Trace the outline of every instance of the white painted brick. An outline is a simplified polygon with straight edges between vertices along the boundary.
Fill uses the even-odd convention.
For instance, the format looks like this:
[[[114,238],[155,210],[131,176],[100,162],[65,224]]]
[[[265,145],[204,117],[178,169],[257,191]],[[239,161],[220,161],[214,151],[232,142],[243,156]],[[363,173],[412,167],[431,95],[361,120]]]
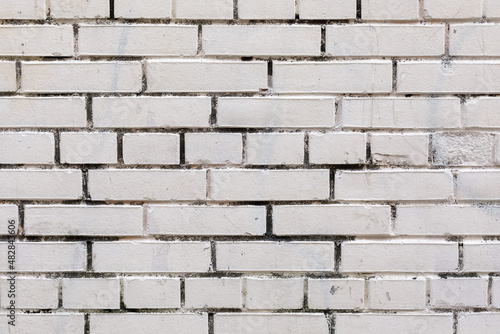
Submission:
[[[27,128],[36,128],[59,127],[69,128],[78,127],[85,127],[87,124],[84,98],[78,97],[60,98],[62,97],[35,98],[29,97],[2,97],[0,100],[0,128],[16,128],[20,127]]]
[[[233,0],[183,0],[183,1],[174,1],[174,17],[180,19],[187,19],[228,20],[233,19]]]
[[[379,278],[368,280],[367,284],[368,294],[367,306],[371,309],[390,310],[405,310],[424,309],[426,306],[426,280],[422,278],[415,279]]]
[[[148,229],[148,233],[155,234],[178,235],[263,235],[266,231],[266,209],[262,206],[204,206],[172,205],[168,206],[164,205],[149,205],[147,213]]]
[[[60,136],[60,147],[61,161],[62,163],[85,164],[110,164],[117,163],[117,149],[118,151],[117,137],[117,133],[108,133],[72,132],[63,132]]]
[[[63,307],[66,309],[120,309],[120,282],[118,278],[66,278],[62,280],[62,293]]]
[[[430,306],[437,308],[464,307],[487,307],[488,303],[488,278],[449,278],[445,279],[430,279]]]
[[[238,98],[228,97],[228,98],[218,98],[217,121],[218,126],[223,127],[228,127],[279,128],[332,128],[334,125],[335,111],[335,99],[331,98],[284,98],[280,97],[266,98]]]
[[[0,220],[4,222],[5,226],[0,232],[0,235],[9,235],[9,234],[10,229],[7,227],[12,225],[9,223],[14,220],[14,232],[18,233],[19,217],[19,209],[17,205],[12,205],[6,204],[4,205],[0,205]],[[1,293],[0,296],[1,298]]]
[[[295,25],[244,25],[240,26],[232,25],[208,25],[203,27],[203,50],[206,55],[227,55],[232,56],[236,55],[267,56],[320,56],[321,52],[321,26]],[[270,6],[266,6],[261,9],[268,12]],[[253,5],[255,0],[249,0]]]
[[[57,309],[59,301],[59,280],[53,279],[34,278],[24,277],[15,277],[13,281],[11,276],[0,277],[0,283],[1,291],[0,296],[2,308],[7,308],[13,298],[9,298],[9,295],[15,294],[15,304],[16,308],[25,309]]]
[[[287,242],[283,243],[271,242],[250,242],[219,242],[216,244],[217,264],[217,270],[243,272],[309,272],[329,272],[333,271],[334,263],[334,242]]]
[[[186,163],[191,164],[242,164],[242,153],[243,149],[242,145],[242,135],[239,133],[185,133],[185,155]]]
[[[0,170],[0,199],[24,199],[41,200],[45,199],[56,200],[58,199],[63,200],[80,199],[82,196],[82,172],[79,170],[63,170],[59,169],[47,170],[23,169]]]
[[[486,334],[496,334],[500,325],[500,318],[498,317],[498,313],[489,312],[475,313],[462,312],[458,314],[458,323],[457,328],[459,334],[475,334],[479,333]]]
[[[17,90],[16,73],[16,67],[15,62],[0,61],[0,92],[12,92]]]
[[[180,278],[144,277],[128,277],[123,279],[123,301],[126,308],[140,309],[163,308],[180,308],[181,304],[181,299]]]
[[[87,255],[86,244],[83,242],[51,242],[46,241],[42,242],[18,242],[15,244],[16,248],[16,254],[15,271],[28,272],[66,272],[85,271],[87,266]],[[2,258],[7,259],[8,250],[6,241],[0,244],[0,254]],[[0,271],[9,272],[7,260],[0,265]]]
[[[154,133],[131,133],[123,135],[123,159],[125,164],[179,164],[180,160],[180,139],[178,134]]]
[[[132,18],[153,18],[166,19],[171,17],[172,7],[172,0],[150,0],[146,2],[142,1],[139,2],[134,0],[116,0],[114,4],[114,11],[115,17]]]
[[[460,100],[455,98],[367,98],[345,97],[342,103],[342,124],[344,128],[403,129],[427,129],[458,128],[460,125]]]
[[[456,198],[460,200],[495,200],[500,198],[500,173],[496,170],[474,170],[468,171],[458,171],[456,184],[457,182]]]
[[[122,334],[145,333],[160,333],[167,330],[177,334],[206,334],[208,326],[208,315],[205,313],[196,314],[192,313],[176,314],[154,313],[112,313],[108,314],[90,314],[90,332],[93,334]]]
[[[217,313],[214,317],[214,325],[215,333],[226,334],[230,333],[281,334],[297,333],[320,334],[328,334],[329,330],[327,320],[324,314],[282,313],[284,314],[256,313]]]
[[[210,170],[210,194],[209,198],[213,200],[232,200],[249,201],[272,200],[304,200],[327,199],[330,194],[329,170],[316,170],[312,169],[304,170],[260,170],[238,169],[226,169],[224,170]]]
[[[303,20],[346,19],[352,19],[356,18],[356,2],[351,0],[298,0],[299,17]]]
[[[398,206],[396,218],[396,233],[403,235],[419,235],[424,236],[429,235],[500,235],[500,207],[496,206],[474,206],[456,205],[450,206],[422,205]]]
[[[496,93],[500,92],[500,83],[497,79],[500,74],[500,62],[496,61],[456,61],[449,63],[443,63],[439,61],[410,61],[406,62],[399,62],[397,66],[397,89],[398,93],[408,94],[413,93],[427,93],[431,94],[444,93],[454,93],[458,94],[467,93]]]
[[[291,20],[295,19],[295,0],[276,0],[271,2],[264,0],[238,0],[238,17],[245,20],[247,19],[251,20],[254,19],[258,20],[273,19],[278,19]]]
[[[24,233],[27,235],[44,236],[49,235],[73,235],[112,236],[133,236],[142,235],[143,215],[143,211],[141,206],[112,206],[94,205],[90,206],[84,205],[27,205],[25,208]]]
[[[366,162],[366,145],[367,139],[366,134],[358,133],[310,133],[309,138],[309,162],[316,164],[361,164]]]
[[[147,88],[147,92],[224,92],[228,91],[241,92],[259,92],[260,89],[267,89],[268,84],[267,67],[267,63],[262,61],[250,62],[198,60],[188,60],[184,61],[172,60],[147,60],[146,64]],[[183,1],[184,4],[190,1]]]
[[[453,334],[453,318],[451,314],[381,314],[361,313],[363,314],[340,314],[336,315],[336,319],[335,326],[337,334],[365,334],[369,328],[371,334],[399,334],[403,333],[420,334],[434,333],[449,334]]]
[[[488,18],[500,18],[500,8],[498,5],[498,0],[485,0],[484,3],[484,15]]]
[[[389,206],[347,205],[290,205],[286,206],[273,206],[273,232],[277,235],[386,235],[390,234],[390,229],[391,215]]]
[[[420,200],[430,201],[431,200],[447,200],[451,198],[453,191],[453,178],[450,170],[414,170],[410,171],[404,170],[382,170],[378,171],[337,171],[335,178],[335,198],[339,200],[392,200],[397,201]]]
[[[452,1],[440,0],[424,0],[424,15],[426,19],[476,19],[482,17],[482,1],[476,1],[456,0]]]
[[[63,333],[84,334],[85,322],[84,315],[83,313],[75,314],[68,313],[46,314],[29,314],[17,313],[16,318],[15,326],[8,325],[6,314],[1,314],[1,316],[5,321],[0,322],[0,330],[2,333],[17,334],[54,333],[54,329],[56,329]]]
[[[239,278],[186,278],[185,283],[185,306],[188,308],[241,308],[242,304],[242,280]]]
[[[362,24],[360,25],[332,25],[326,27],[326,53],[333,56],[439,56],[444,54],[445,50],[445,25],[414,25]]]
[[[374,133],[370,135],[371,153],[372,163],[380,165],[407,165],[424,166],[428,164],[429,140],[429,136],[426,134],[409,134],[411,133],[400,134]]]
[[[117,56],[194,56],[197,50],[198,30],[197,26],[165,25],[153,25],[84,25],[79,27],[78,44],[79,42],[78,54],[83,55]]]
[[[362,309],[364,304],[365,284],[364,279],[349,278],[351,279],[308,279],[308,305],[310,309]]]
[[[168,200],[194,200],[205,199],[206,195],[206,172],[203,170],[143,170],[137,169],[131,170],[108,169],[104,170],[89,170],[89,176],[88,187],[90,195],[93,200],[113,200],[117,201],[128,200],[147,200],[151,201]]]
[[[491,292],[491,305],[496,308],[499,308],[500,306],[500,278],[496,277],[493,277],[492,279]]]
[[[34,61],[34,62],[22,62],[22,84],[21,91],[25,93],[38,93],[91,92],[97,93],[112,92],[139,92],[142,88],[142,68],[140,62],[106,62],[98,61],[94,62],[86,61],[46,62]]]
[[[246,151],[247,149],[246,163],[252,165],[280,165],[284,164],[291,165],[300,165],[304,163],[304,133],[247,133]]]
[[[378,61],[358,61],[314,62],[275,62],[273,70],[273,88],[276,93],[387,93],[392,91],[392,64],[384,60]]]
[[[463,247],[464,255],[463,259],[464,265],[464,270],[468,272],[492,272],[500,270],[500,243],[494,242],[476,242],[471,241],[465,242]]]
[[[433,164],[447,166],[487,166],[492,165],[494,152],[495,138],[494,134],[468,132],[470,133],[441,133],[433,134],[431,138],[432,158]]]
[[[300,309],[303,307],[304,287],[304,280],[300,278],[272,279],[274,278],[246,278],[246,307],[249,309],[258,309],[262,310],[273,309]]]
[[[2,132],[0,135],[0,164],[50,164],[54,163],[55,147],[54,135],[52,133],[32,132]]]
[[[210,244],[207,242],[120,242],[95,242],[93,245],[93,267],[96,272],[140,272],[151,273],[174,272],[207,272],[210,266]]]
[[[73,27],[69,25],[53,26],[46,25],[42,26],[3,25],[0,28],[0,38],[3,42],[0,45],[0,55],[5,56],[43,56],[47,57],[54,56],[60,57],[63,56],[72,56],[74,47],[73,36]]]
[[[46,0],[3,0],[0,4],[0,19],[46,19]]]
[[[427,241],[414,242],[404,241],[385,242],[358,241],[354,242],[346,242],[342,244],[342,258],[341,271],[346,272],[450,272],[456,271],[458,266],[458,244],[450,242],[440,242]]]
[[[93,118],[94,126],[98,128],[170,128],[189,127],[193,128],[208,127],[211,110],[211,99],[208,97],[101,97],[93,99]]]
[[[496,37],[500,32],[500,26],[496,24],[458,24],[454,25],[450,25],[450,55],[463,56],[500,56],[500,47],[496,41]]]
[[[466,101],[463,108],[465,121],[465,127],[472,128],[492,128],[496,129],[500,128],[500,115],[497,111],[500,107],[500,99],[493,97],[479,97],[481,98],[476,98]]]
[[[101,18],[105,18],[109,17],[110,10],[109,7],[109,1],[105,0],[50,0],[50,13],[51,17],[56,18],[95,18],[93,17]]]
[[[417,0],[362,0],[361,6],[362,10],[361,16],[363,20],[415,20],[419,19],[419,1]]]

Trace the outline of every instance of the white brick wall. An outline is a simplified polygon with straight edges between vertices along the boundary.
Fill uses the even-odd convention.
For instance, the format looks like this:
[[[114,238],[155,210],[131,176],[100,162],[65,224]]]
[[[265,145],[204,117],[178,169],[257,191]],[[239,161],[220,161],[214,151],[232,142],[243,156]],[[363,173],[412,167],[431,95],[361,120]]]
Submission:
[[[73,29],[70,25],[56,26],[22,26],[14,25],[10,26],[6,25],[0,28],[0,38],[4,41],[0,47],[0,55],[5,56],[59,56],[72,56],[74,50]]]

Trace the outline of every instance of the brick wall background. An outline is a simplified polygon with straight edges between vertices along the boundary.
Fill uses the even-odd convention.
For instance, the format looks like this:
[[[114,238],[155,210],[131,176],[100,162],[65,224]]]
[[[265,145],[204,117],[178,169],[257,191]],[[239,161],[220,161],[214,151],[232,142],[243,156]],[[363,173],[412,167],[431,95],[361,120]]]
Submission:
[[[500,97],[500,2],[493,0],[0,0],[0,315],[0,334],[119,334],[153,333],[202,334],[363,334],[499,334],[500,317]]]

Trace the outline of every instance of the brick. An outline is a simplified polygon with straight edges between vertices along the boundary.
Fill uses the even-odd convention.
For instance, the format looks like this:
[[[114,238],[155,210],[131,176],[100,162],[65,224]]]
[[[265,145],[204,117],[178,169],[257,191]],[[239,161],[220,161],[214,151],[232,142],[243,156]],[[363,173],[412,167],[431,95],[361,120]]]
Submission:
[[[217,126],[222,127],[256,128],[331,128],[334,126],[335,109],[335,99],[331,98],[294,98],[272,97],[260,98],[256,97],[250,98],[238,98],[228,97],[228,98],[218,98],[217,115]]]
[[[279,0],[271,2],[263,0],[238,0],[238,15],[239,19],[257,20],[274,19],[292,20],[295,19],[295,0]]]
[[[243,153],[242,135],[238,133],[185,133],[185,155],[186,163],[191,164],[242,164],[242,151]]]
[[[488,278],[449,278],[445,279],[430,279],[430,306],[436,308],[465,307],[487,307],[488,303]]]
[[[160,333],[166,329],[177,334],[206,334],[208,325],[208,315],[205,313],[196,314],[192,313],[178,314],[152,313],[113,313],[107,314],[90,314],[90,332],[93,334],[121,334],[144,333]]]
[[[362,24],[360,25],[332,25],[326,27],[326,54],[334,56],[439,56],[444,54],[445,50],[445,25],[427,25],[373,24]]]
[[[309,162],[316,164],[359,164],[366,163],[366,145],[367,139],[366,134],[358,133],[345,133],[334,132],[330,133],[311,133],[309,136]]]
[[[383,242],[358,241],[342,243],[342,259],[341,270],[344,272],[430,272],[452,272],[457,270],[458,266],[458,244],[449,242],[436,242],[430,241],[410,242],[406,241],[396,242]]]
[[[180,160],[180,139],[178,134],[154,133],[128,133],[123,136],[123,159],[125,164],[179,164]]]
[[[429,136],[426,134],[409,134],[411,133],[398,134],[374,133],[370,135],[371,153],[372,163],[380,165],[398,165],[423,166],[428,165],[429,141]]]
[[[434,1],[424,1],[424,17],[428,19],[473,19],[482,17],[482,2],[473,2],[462,0],[451,1],[441,0]]]
[[[210,170],[210,191],[209,198],[212,200],[227,200],[250,201],[273,200],[305,200],[326,199],[330,196],[329,174],[329,170],[310,169],[306,170],[259,170],[237,169],[226,169],[224,170]],[[294,183],[289,181],[294,179]]]
[[[54,135],[52,133],[32,132],[2,132],[0,135],[0,164],[54,164],[55,147]]]
[[[397,63],[397,89],[398,93],[408,94],[413,93],[427,93],[431,94],[444,93],[453,93],[457,94],[466,93],[476,94],[483,93],[496,93],[500,92],[500,84],[496,79],[500,73],[500,62],[494,61],[455,61],[450,63],[437,61],[409,61]]]
[[[120,242],[95,242],[93,245],[93,265],[95,272],[106,272],[157,273],[178,273],[207,272],[210,266],[210,244],[206,242]]]
[[[172,60],[147,60],[146,65],[147,87],[147,92],[224,92],[228,91],[239,92],[258,92],[262,89],[267,89],[268,84],[267,71],[267,63],[262,61],[248,62],[229,61],[191,60],[182,61]],[[187,3],[191,1],[184,1],[181,3]]]
[[[197,26],[166,25],[153,25],[82,25],[79,29],[78,41],[79,45],[78,50],[79,55],[112,56],[193,56],[196,54],[198,45],[198,30]]]
[[[424,309],[426,306],[426,281],[424,278],[410,279],[390,279],[379,278],[375,279],[371,279],[367,281],[368,296],[367,305],[369,309],[390,310],[415,310]]]
[[[53,279],[34,278],[26,277],[16,277],[13,281],[10,276],[0,277],[0,285],[1,291],[0,296],[2,308],[7,308],[10,304],[10,300],[9,296],[14,290],[15,298],[15,304],[16,308],[25,309],[57,309],[59,302],[59,280]]]
[[[147,211],[148,233],[152,234],[181,235],[246,235],[264,235],[266,231],[266,210],[264,206],[210,206],[172,205],[168,206],[164,205],[149,205]]]
[[[464,243],[463,251],[464,253],[463,259],[464,265],[464,271],[469,272],[491,272],[500,270],[500,263],[499,259],[500,249],[500,243],[492,242],[476,242],[470,241]]]
[[[277,235],[386,235],[390,234],[390,206],[348,205],[289,205],[283,206],[273,206],[273,233]]]
[[[335,198],[339,200],[355,200],[374,201],[378,200],[397,201],[424,200],[422,201],[439,200],[447,200],[451,199],[453,191],[453,178],[451,172],[447,170],[415,170],[411,171],[401,170],[382,170],[380,171],[337,171],[335,178]]]
[[[87,124],[84,98],[78,97],[61,98],[61,97],[34,98],[30,97],[2,97],[0,100],[0,120],[1,118],[0,128],[49,128],[53,127],[78,128],[86,127]]]
[[[96,93],[115,92],[139,92],[142,88],[142,70],[140,62],[108,62],[98,61],[94,62],[88,61],[46,62],[37,61],[31,62],[23,62],[21,79],[22,83],[21,91],[24,93],[39,93],[43,94],[52,93],[59,93],[92,92]]]
[[[379,314],[363,313],[361,314],[340,314],[336,315],[335,329],[337,334],[362,334],[366,333],[366,329],[370,328],[370,334],[398,334],[402,333],[423,334],[430,333],[453,334],[453,318],[451,314]]]
[[[484,8],[484,15],[488,18],[500,18],[500,8],[498,5],[498,0],[485,0],[483,10]]]
[[[119,279],[115,278],[66,278],[62,280],[62,293],[63,307],[66,309],[120,309],[120,284]]]
[[[277,93],[387,93],[392,91],[392,67],[390,62],[382,61],[358,61],[314,62],[275,62],[273,68],[273,90]],[[344,78],[339,81],[338,78]]]
[[[419,235],[424,236],[439,235],[443,236],[448,235],[500,235],[500,207],[491,205],[483,206],[453,205],[442,206],[428,205],[410,205],[408,206],[398,206],[396,218],[396,233],[403,235]]]
[[[463,56],[500,56],[500,48],[495,41],[495,37],[500,33],[500,26],[493,24],[458,24],[454,25],[450,25],[450,55]]]
[[[321,26],[295,25],[288,26],[282,25],[244,25],[240,26],[232,25],[209,25],[203,27],[203,50],[206,55],[225,55],[232,56],[236,55],[267,56],[320,56],[321,52]],[[266,5],[262,9],[267,13],[273,9]],[[249,0],[252,5],[255,5],[255,0]]]
[[[90,195],[93,200],[112,200],[116,201],[131,200],[146,200],[150,201],[171,200],[194,200],[205,199],[206,193],[206,172],[203,170],[161,170],[157,169],[145,170],[137,169],[131,170],[108,169],[104,170],[89,170],[89,176],[88,187]]]
[[[500,173],[496,170],[478,170],[462,171],[458,171],[456,185],[457,183],[456,198],[459,200],[495,200],[500,198],[500,192],[498,191],[500,184]]]
[[[483,334],[496,334],[500,325],[500,318],[498,317],[498,313],[489,312],[475,313],[462,312],[458,314],[458,323],[457,325],[458,333],[463,334],[475,334],[479,332]]]
[[[456,98],[385,98],[365,98],[347,97],[343,99],[342,108],[342,127],[347,128],[392,129],[447,129],[458,128],[460,125],[460,100]]]
[[[109,2],[105,0],[50,0],[50,16],[54,18],[65,18],[69,19],[74,18],[105,18],[109,17],[110,10],[109,7]]]
[[[65,170],[59,169],[46,170],[24,169],[5,169],[0,171],[0,184],[3,184],[0,188],[0,199],[23,199],[42,200],[46,199],[55,200],[63,200],[80,199],[82,196],[82,174],[80,170]]]
[[[241,308],[242,304],[242,280],[239,278],[186,278],[185,283],[185,307],[190,308]]]
[[[264,271],[279,272],[329,272],[333,271],[334,261],[334,243],[330,242],[288,242],[284,243],[270,242],[250,242],[217,242],[216,246],[217,262],[217,270],[225,271],[248,272],[260,272]]]
[[[0,61],[0,92],[13,92],[17,90],[16,73],[16,67],[15,62]]]
[[[419,0],[393,0],[389,1],[383,0],[362,0],[361,6],[362,10],[361,16],[363,20],[419,20]]]
[[[46,241],[42,242],[15,242],[17,256],[15,264],[15,271],[20,272],[66,272],[85,271],[87,266],[87,255],[86,244],[83,242],[51,242]],[[7,242],[1,242],[0,253],[3,258],[7,259]],[[5,263],[0,265],[0,270],[8,273],[8,264],[6,260]]]
[[[356,2],[351,0],[298,0],[298,8],[300,19],[305,20],[316,20],[339,19],[352,19],[356,18]]]
[[[177,308],[181,308],[181,297],[180,280],[179,278],[145,277],[129,277],[123,279],[123,302],[126,308],[131,309]]]
[[[498,308],[500,305],[500,279],[496,277],[493,277],[492,279],[491,290],[491,305],[496,308]]]
[[[496,112],[500,106],[500,99],[493,97],[478,97],[480,98],[469,99],[464,105],[463,111],[464,111],[465,124],[464,124],[466,128],[489,128],[496,129],[500,128],[500,116]]]
[[[209,120],[211,112],[211,99],[208,97],[142,97],[101,97],[93,99],[93,118],[94,126],[98,128],[181,128],[185,127],[198,128],[209,127]]]
[[[117,163],[117,135],[114,133],[106,133],[74,132],[63,132],[60,136],[60,145],[61,163],[79,164],[112,164]]]
[[[303,307],[304,289],[304,280],[300,278],[272,279],[274,278],[246,278],[246,308],[254,310],[300,309]]]
[[[308,305],[310,309],[362,309],[364,304],[365,284],[364,279],[348,278],[350,279],[308,279]]]
[[[0,235],[9,235],[9,230],[10,232],[9,226],[14,226],[13,231],[18,234],[19,216],[19,209],[17,205],[2,204],[1,206],[0,204],[0,220],[4,222],[5,226],[0,233]],[[14,225],[10,224],[11,221],[14,221]],[[1,295],[0,293],[0,297],[1,299]]]
[[[46,0],[3,0],[0,4],[0,19],[13,19],[17,20],[22,19],[46,19]]]
[[[9,325],[7,321],[2,321],[0,324],[0,329],[1,333],[18,334],[53,333],[55,329],[61,331],[61,333],[84,334],[85,323],[84,314],[68,313],[46,314],[28,314],[18,313],[16,316],[15,326]],[[5,314],[1,315],[6,319]]]
[[[217,313],[214,317],[214,325],[215,333],[248,333],[271,334],[303,333],[314,334],[329,334],[328,324],[326,317],[322,314],[285,313],[281,314],[261,313]]]
[[[233,19],[233,0],[186,0],[184,1],[174,1],[174,17],[180,19],[195,19],[218,20],[229,20]]]
[[[135,206],[73,205],[25,205],[24,234],[35,236],[58,235],[66,236],[69,235],[108,236],[138,236],[142,235],[143,211],[141,206]]]
[[[432,163],[436,165],[453,166],[485,166],[492,165],[492,160],[495,142],[495,137],[493,134],[468,132],[469,133],[441,133],[433,134],[431,138],[432,159]]]
[[[115,17],[130,18],[157,18],[162,19],[171,18],[172,6],[172,0],[151,0],[147,2],[138,2],[134,0],[117,0],[114,4],[114,11]]]
[[[11,25],[2,25],[0,28],[0,39],[4,40],[0,47],[0,55],[5,56],[42,56],[49,57],[53,56],[57,57],[68,56],[72,56],[74,47],[73,36],[73,27],[69,25],[55,26],[33,26]]]
[[[291,165],[300,165],[304,163],[304,133],[248,133],[246,137],[246,164],[255,165],[280,165],[284,164]]]

